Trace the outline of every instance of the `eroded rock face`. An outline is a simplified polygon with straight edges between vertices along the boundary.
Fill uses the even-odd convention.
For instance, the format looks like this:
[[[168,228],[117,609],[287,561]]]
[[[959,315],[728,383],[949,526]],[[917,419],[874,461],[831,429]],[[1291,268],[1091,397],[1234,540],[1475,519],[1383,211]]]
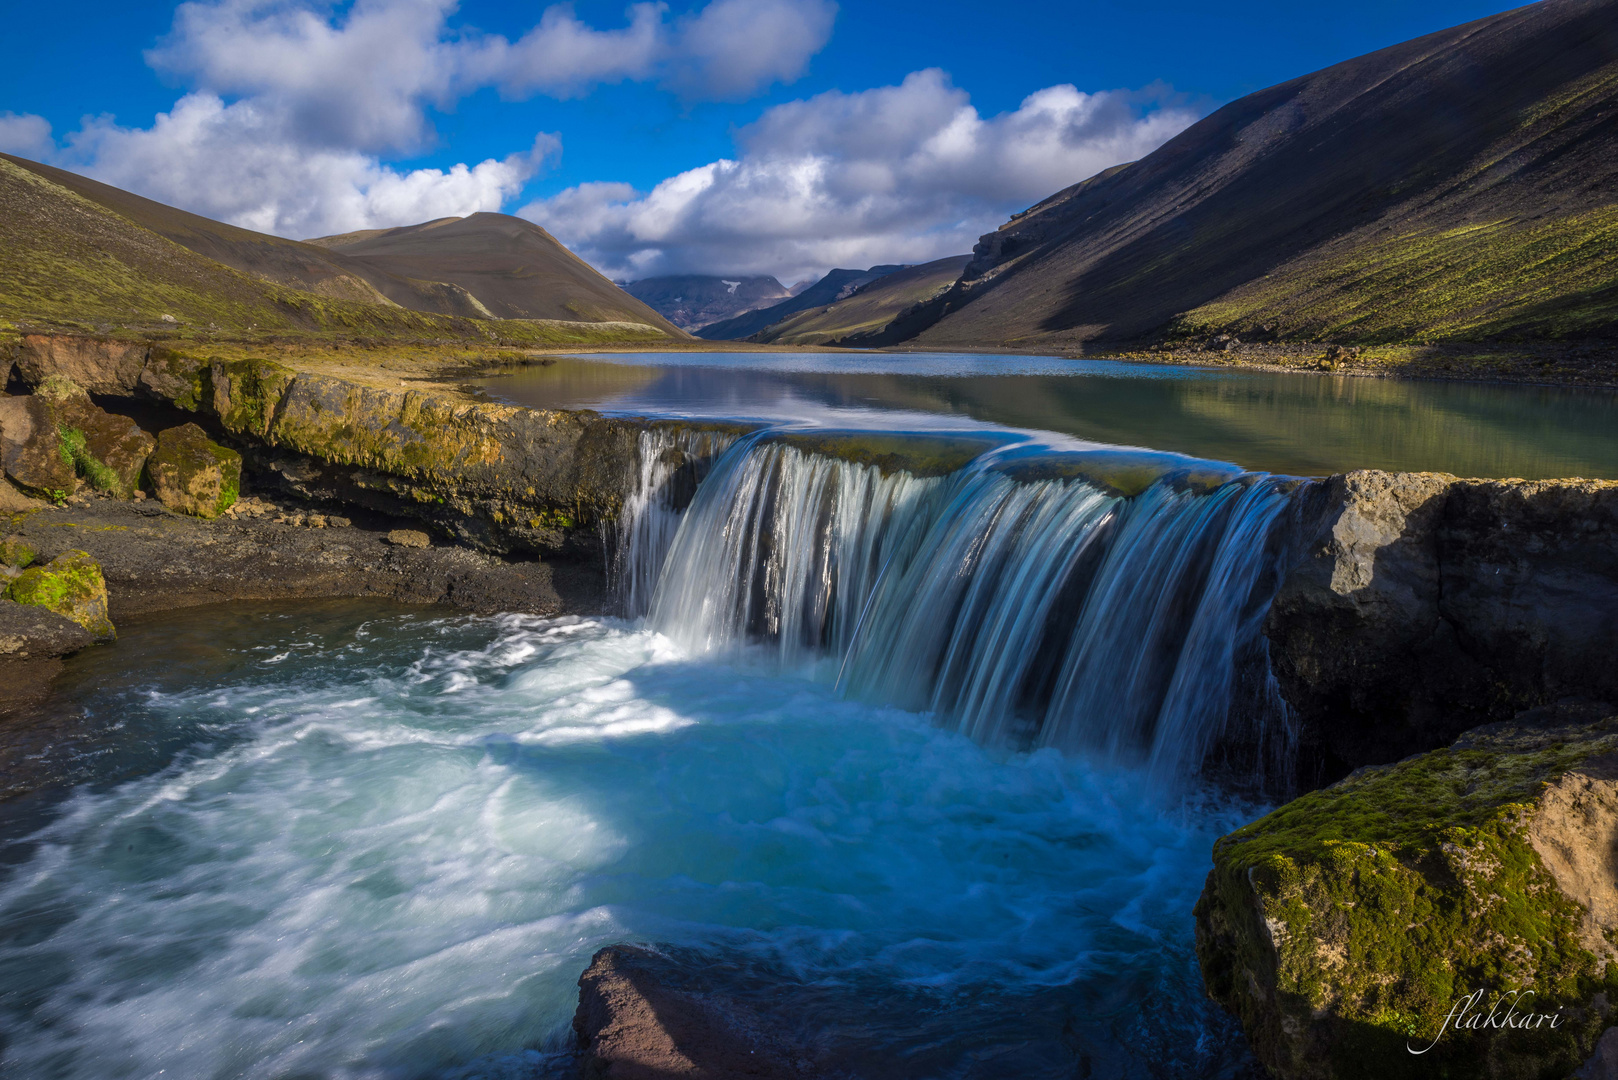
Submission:
[[[76,474],[96,490],[126,498],[132,496],[139,483],[146,460],[154,448],[156,441],[130,418],[106,412],[95,405],[79,385],[61,376],[49,376],[37,387],[35,395],[44,405],[55,426],[59,455],[72,462]]]
[[[197,425],[188,423],[159,434],[156,448],[147,461],[147,471],[157,498],[169,509],[207,519],[216,518],[236,502],[240,489],[241,455],[235,451],[219,446]]]
[[[126,394],[136,386],[147,361],[151,346],[144,343],[59,335],[24,335],[18,345],[15,361],[19,374],[31,385],[37,385],[51,375],[67,378],[92,393],[105,394]]]
[[[7,598],[20,604],[40,607],[70,620],[82,627],[96,640],[111,640],[116,635],[108,611],[108,592],[100,566],[85,551],[73,550],[59,555],[48,563],[30,567],[12,578],[5,594]]]
[[[1385,762],[1447,744],[1462,732],[1568,696],[1618,702],[1618,532],[1618,483],[1607,481],[1475,481],[1443,475],[1364,471],[1328,478],[1300,495],[1319,538],[1286,578],[1266,621],[1272,664],[1283,693],[1299,721],[1301,786],[1334,779],[1361,765]]]
[[[1391,765],[1361,770],[1338,784],[1302,797],[1218,842],[1206,887],[1196,909],[1198,955],[1209,994],[1239,1017],[1260,1060],[1282,1077],[1336,1080],[1367,1076],[1565,1077],[1592,1053],[1618,1002],[1618,866],[1618,715],[1592,723],[1547,727],[1511,723],[1485,726],[1450,747]],[[1509,998],[1494,1014],[1556,1016],[1556,1025],[1469,1027],[1464,1020],[1514,991],[1533,991],[1527,999]],[[1483,995],[1456,1030],[1453,1010],[1479,990]]]

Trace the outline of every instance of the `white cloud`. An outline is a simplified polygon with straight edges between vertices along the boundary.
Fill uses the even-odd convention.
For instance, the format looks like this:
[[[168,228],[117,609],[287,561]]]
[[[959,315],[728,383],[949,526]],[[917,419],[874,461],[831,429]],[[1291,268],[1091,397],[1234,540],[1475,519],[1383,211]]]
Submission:
[[[979,235],[999,225],[1007,215],[1109,166],[1143,156],[1198,118],[1195,112],[1166,103],[1162,88],[1144,93],[1084,93],[1066,84],[1031,93],[1015,111],[985,119],[942,71],[926,70],[910,74],[902,84],[855,93],[831,92],[773,108],[738,136],[742,154],[675,175],[643,195],[621,184],[585,184],[528,205],[517,213],[538,222],[610,275],[635,277],[670,272],[769,273],[794,277],[830,268],[888,262],[919,262],[969,250]]]
[[[147,128],[120,127],[111,117],[90,120],[56,153],[47,123],[37,117],[0,116],[0,146],[62,163],[138,193],[254,229],[295,236],[410,223],[434,217],[500,209],[561,145],[556,136],[540,134],[530,152],[442,169],[399,170],[382,163],[385,155],[421,151],[435,139],[429,109],[445,109],[479,88],[497,87],[506,97],[578,95],[599,84],[625,80],[655,81],[689,100],[742,98],[778,81],[794,80],[828,40],[837,9],[832,0],[717,0],[673,20],[665,3],[637,3],[628,9],[624,28],[595,29],[581,22],[566,3],[546,7],[535,26],[516,40],[451,28],[457,0],[358,0],[346,9],[318,0],[198,0],[178,6],[172,30],[147,56],[148,63],[184,83],[190,90]]]
[[[147,129],[122,128],[108,119],[92,120],[71,137],[68,158],[91,162],[86,171],[107,182],[192,211],[260,231],[300,238],[363,228],[393,226],[447,216],[499,210],[561,146],[555,135],[540,134],[529,152],[453,168],[399,171],[360,151],[305,145],[291,129],[295,126],[285,113],[251,99],[228,105],[214,94],[189,93]]]
[[[32,159],[47,156],[54,150],[50,123],[42,117],[31,114],[16,114],[8,111],[0,114],[0,151]]]

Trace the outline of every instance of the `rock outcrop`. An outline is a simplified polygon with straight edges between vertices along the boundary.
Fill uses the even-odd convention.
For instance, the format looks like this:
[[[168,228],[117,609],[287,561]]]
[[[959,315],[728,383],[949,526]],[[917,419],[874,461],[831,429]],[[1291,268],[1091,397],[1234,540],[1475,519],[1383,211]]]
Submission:
[[[1564,725],[1569,710],[1549,710],[1474,731],[1453,746],[1392,765],[1363,769],[1338,784],[1302,797],[1217,842],[1212,871],[1196,911],[1197,950],[1209,993],[1239,1017],[1260,1060],[1285,1080],[1339,1080],[1367,1076],[1566,1077],[1593,1052],[1618,1000],[1618,717]]]
[[[804,1080],[816,1074],[796,1050],[731,1002],[668,985],[669,963],[651,950],[617,945],[598,951],[579,981],[580,1001],[573,1023],[579,1042],[583,1075],[591,1080],[788,1080]]]
[[[95,405],[82,387],[62,375],[51,375],[42,380],[32,395],[0,398],[0,462],[9,478],[24,489],[58,500],[72,494],[83,480],[96,490],[127,497],[133,494],[155,441],[130,418],[109,413]]]
[[[109,616],[108,591],[100,566],[85,551],[73,550],[59,555],[48,563],[24,569],[9,581],[4,596],[20,604],[40,607],[70,620],[82,627],[96,640],[110,640],[116,635]]]
[[[0,397],[0,464],[7,478],[27,492],[53,498],[64,498],[77,489],[77,475],[72,456],[62,454],[54,419],[44,401],[33,395]]]
[[[234,505],[239,495],[242,466],[241,454],[216,444],[197,424],[188,423],[159,434],[156,448],[147,461],[147,471],[157,499],[171,509],[206,519],[216,518]]]
[[[1281,587],[1266,622],[1273,671],[1298,723],[1300,787],[1313,787],[1362,765],[1383,763],[1446,745],[1465,730],[1566,698],[1618,702],[1618,481],[1461,480],[1447,475],[1364,471],[1326,478],[1299,494],[1305,534],[1313,538]]]

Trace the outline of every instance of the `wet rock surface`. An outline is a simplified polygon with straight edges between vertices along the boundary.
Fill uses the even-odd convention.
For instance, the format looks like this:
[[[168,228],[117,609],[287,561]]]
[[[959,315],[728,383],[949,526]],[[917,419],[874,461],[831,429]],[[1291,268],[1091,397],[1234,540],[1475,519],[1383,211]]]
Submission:
[[[582,1075],[590,1080],[743,1080],[804,1080],[835,1075],[816,1068],[807,1053],[746,1008],[723,997],[678,985],[684,980],[674,964],[651,949],[617,945],[598,951],[580,980],[580,1002],[573,1024],[579,1040]]]
[[[1565,1077],[1590,1056],[1613,1017],[1618,968],[1618,716],[1610,709],[1585,706],[1585,714],[1608,713],[1593,723],[1557,724],[1567,709],[1480,728],[1446,749],[1359,772],[1329,788],[1306,795],[1221,840],[1197,912],[1197,949],[1209,994],[1239,1017],[1259,1058],[1280,1077],[1319,1080],[1367,1076]],[[1456,1026],[1455,1013],[1474,993],[1480,996]],[[1499,1022],[1466,1022],[1473,1013],[1495,1016]]]

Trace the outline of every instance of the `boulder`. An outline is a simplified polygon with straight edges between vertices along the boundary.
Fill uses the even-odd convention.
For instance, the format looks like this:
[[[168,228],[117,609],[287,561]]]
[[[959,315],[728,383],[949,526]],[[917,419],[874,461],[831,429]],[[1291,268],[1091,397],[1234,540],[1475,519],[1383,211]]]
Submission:
[[[396,529],[390,531],[386,536],[387,542],[396,546],[425,549],[432,546],[430,537],[424,531],[407,529]]]
[[[0,465],[7,477],[26,491],[59,500],[73,493],[79,484],[72,456],[63,454],[54,419],[45,403],[35,395],[0,397]]]
[[[10,535],[0,540],[0,564],[20,570],[31,564],[37,556],[37,551],[29,542],[20,536]]]
[[[72,654],[93,643],[96,637],[78,622],[43,607],[0,599],[0,661],[52,659]]]
[[[4,596],[20,604],[37,606],[69,619],[85,629],[97,640],[111,640],[116,635],[108,614],[108,593],[101,568],[85,551],[67,551],[46,564],[25,569],[10,581]]]
[[[147,458],[155,447],[155,440],[128,417],[106,412],[94,404],[82,387],[60,376],[51,376],[42,381],[34,393],[46,406],[56,425],[61,454],[73,461],[76,474],[97,490],[127,498],[132,496],[137,487]]]
[[[579,1039],[581,1075],[596,1080],[665,1080],[674,1076],[717,1080],[804,1080],[818,1074],[801,1050],[743,1007],[712,994],[672,985],[673,964],[649,949],[616,945],[597,952],[579,982],[579,1006],[572,1024]]]
[[[1364,768],[1339,783],[1295,800],[1216,843],[1213,869],[1195,911],[1197,951],[1208,993],[1239,1018],[1259,1059],[1283,1080],[1346,1080],[1351,1077],[1565,1078],[1593,1053],[1618,1000],[1618,709],[1588,704],[1579,709],[1545,709],[1471,732],[1452,746],[1390,765]]]
[[[241,469],[241,454],[214,443],[198,425],[189,423],[160,432],[155,450],[147,460],[147,471],[157,498],[170,509],[208,519],[215,518],[235,503],[239,492]]]

